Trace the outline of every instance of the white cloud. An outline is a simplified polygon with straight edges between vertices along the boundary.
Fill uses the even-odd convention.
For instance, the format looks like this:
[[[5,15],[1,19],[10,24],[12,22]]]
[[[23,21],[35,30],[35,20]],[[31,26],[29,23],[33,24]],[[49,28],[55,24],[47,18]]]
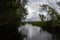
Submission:
[[[28,10],[27,8],[29,14],[27,15],[27,19],[30,19],[31,18],[33,14],[32,13],[36,10],[34,10],[29,7],[28,6]]]
[[[33,20],[37,21],[40,20],[39,15],[40,14],[34,11],[36,10],[34,10],[29,7],[28,10],[29,14],[28,14],[26,19],[29,21],[32,20],[30,21],[35,21]]]

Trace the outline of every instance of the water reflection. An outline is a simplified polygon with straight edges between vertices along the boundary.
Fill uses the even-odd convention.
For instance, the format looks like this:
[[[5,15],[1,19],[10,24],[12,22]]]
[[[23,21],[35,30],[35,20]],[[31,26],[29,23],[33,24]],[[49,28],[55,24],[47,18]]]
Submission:
[[[43,31],[41,27],[35,26],[30,25],[32,24],[24,24],[26,25],[22,25],[21,28],[20,26],[18,31],[22,33],[21,34],[25,36],[23,40],[52,40],[53,39],[51,34],[46,31]]]

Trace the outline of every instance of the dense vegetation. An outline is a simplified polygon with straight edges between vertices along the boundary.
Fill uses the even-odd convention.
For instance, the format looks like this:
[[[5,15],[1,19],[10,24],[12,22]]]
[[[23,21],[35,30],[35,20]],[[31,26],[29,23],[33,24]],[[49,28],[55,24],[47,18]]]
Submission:
[[[18,27],[20,26],[22,18],[23,20],[24,18],[24,17],[27,13],[26,14],[26,9],[24,8],[24,4],[25,5],[23,1],[21,3],[21,0],[0,0],[0,40],[22,40],[22,37],[19,36],[21,36],[18,32]]]

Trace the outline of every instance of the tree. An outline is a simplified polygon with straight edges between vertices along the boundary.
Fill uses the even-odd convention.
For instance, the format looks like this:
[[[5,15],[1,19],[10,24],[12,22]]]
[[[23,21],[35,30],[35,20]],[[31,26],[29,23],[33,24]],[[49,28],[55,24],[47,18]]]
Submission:
[[[20,26],[21,21],[24,17],[26,15],[26,9],[24,7],[25,4],[23,4],[23,2],[21,3],[21,0],[0,0],[0,36],[1,38],[0,39],[3,40],[3,39],[5,40],[6,39],[6,40],[19,40],[17,39],[18,38],[18,36],[21,37],[18,35],[18,28]],[[21,39],[21,40],[23,40]],[[5,37],[5,38],[4,38]],[[16,37],[17,37],[17,38]],[[3,39],[2,38],[3,38]]]
[[[46,16],[42,15],[39,14],[41,21],[44,21],[45,17]]]
[[[49,30],[54,32],[56,31],[57,32],[56,30],[58,30],[59,31],[60,28],[60,21],[59,21],[60,20],[60,14],[56,10],[48,5],[42,5],[41,7],[42,7],[42,10],[45,10],[46,11],[49,13],[47,15],[50,15],[51,18],[49,21],[47,21],[47,24],[46,26],[48,31]],[[59,28],[59,29],[56,29],[56,28]],[[44,22],[43,22],[44,23]],[[50,29],[51,28],[51,29]],[[55,31],[54,30],[55,30]]]
[[[59,5],[60,7],[60,1],[56,3]]]
[[[21,3],[20,0],[16,2],[16,0],[10,0],[9,2],[8,0],[2,0],[0,4],[2,5],[0,6],[0,15],[1,17],[0,17],[0,20],[1,20],[0,24],[2,26],[4,25],[5,26],[5,24],[8,24],[8,26],[11,26],[11,24],[14,24],[14,25],[17,24],[18,22],[20,23],[21,21],[24,17],[26,15],[26,9],[24,9],[24,4],[21,5]],[[20,22],[19,21],[20,21]],[[17,25],[16,26],[17,26]]]
[[[56,20],[58,15],[59,15],[54,8],[51,7],[47,5],[42,5],[42,10],[44,10],[48,12],[48,14],[46,14],[51,16],[51,20]]]

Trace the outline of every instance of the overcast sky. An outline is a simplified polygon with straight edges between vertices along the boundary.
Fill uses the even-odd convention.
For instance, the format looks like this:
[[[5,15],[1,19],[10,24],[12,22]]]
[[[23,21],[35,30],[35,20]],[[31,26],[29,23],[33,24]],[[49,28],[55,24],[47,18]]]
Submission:
[[[47,16],[47,12],[46,11],[42,11],[38,8],[40,8],[39,5],[40,3],[40,5],[45,4],[46,4],[56,9],[57,12],[60,13],[59,7],[60,8],[56,3],[56,2],[60,0],[28,0],[28,2],[26,6],[25,6],[27,9],[28,14],[26,20],[27,21],[39,21],[40,19],[39,14],[45,14],[43,15]],[[41,12],[40,13],[40,11],[41,11]]]

